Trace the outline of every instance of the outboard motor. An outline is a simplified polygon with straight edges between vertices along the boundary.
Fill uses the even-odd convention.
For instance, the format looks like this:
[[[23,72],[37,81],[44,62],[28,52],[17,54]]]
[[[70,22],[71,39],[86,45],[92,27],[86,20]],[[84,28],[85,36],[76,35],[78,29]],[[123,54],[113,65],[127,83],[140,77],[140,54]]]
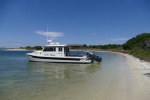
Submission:
[[[101,62],[102,60],[102,58],[96,55],[92,52],[87,52],[86,56],[90,59],[91,59],[93,63],[95,60],[97,62]]]

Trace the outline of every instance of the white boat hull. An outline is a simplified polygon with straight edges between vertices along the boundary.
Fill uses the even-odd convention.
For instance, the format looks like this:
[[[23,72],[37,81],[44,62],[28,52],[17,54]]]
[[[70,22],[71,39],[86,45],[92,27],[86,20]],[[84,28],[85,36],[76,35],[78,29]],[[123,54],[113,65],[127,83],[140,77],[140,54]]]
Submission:
[[[80,63],[87,64],[93,62],[91,60],[84,57],[68,57],[70,56],[62,57],[57,57],[45,56],[47,57],[43,56],[39,56],[31,55],[27,54],[29,61],[38,62],[44,62],[59,63]]]

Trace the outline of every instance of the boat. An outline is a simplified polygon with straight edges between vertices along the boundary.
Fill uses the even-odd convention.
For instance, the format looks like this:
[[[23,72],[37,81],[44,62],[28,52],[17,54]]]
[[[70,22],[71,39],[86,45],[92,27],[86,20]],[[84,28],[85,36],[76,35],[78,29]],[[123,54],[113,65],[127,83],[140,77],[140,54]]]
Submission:
[[[46,46],[45,45],[41,51],[34,51],[30,53],[27,53],[27,58],[28,56],[29,61],[36,62],[44,62],[59,63],[76,63],[87,64],[91,63],[95,61],[97,62],[101,62],[102,58],[101,60],[101,57],[97,56],[93,53],[91,52],[87,52],[81,55],[80,53],[80,55],[70,54],[70,52],[69,48],[74,45],[61,44],[58,42],[54,42],[51,40],[47,40],[48,44]]]

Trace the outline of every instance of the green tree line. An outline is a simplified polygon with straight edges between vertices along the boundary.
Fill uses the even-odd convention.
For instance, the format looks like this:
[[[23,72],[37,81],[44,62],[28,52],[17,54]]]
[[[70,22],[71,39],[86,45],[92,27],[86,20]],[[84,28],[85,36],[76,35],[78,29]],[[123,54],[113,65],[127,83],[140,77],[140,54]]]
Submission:
[[[27,46],[25,47],[20,47],[20,49],[33,50],[42,50],[42,46],[38,46],[30,47],[32,46]]]
[[[122,45],[120,44],[107,44],[105,45],[83,45],[83,47],[80,46],[72,47],[72,49],[122,49]]]
[[[141,59],[148,61],[150,61],[150,33],[144,33],[137,35],[137,36],[130,39],[124,44],[123,45],[123,49],[126,50],[130,50],[130,53],[135,56]]]

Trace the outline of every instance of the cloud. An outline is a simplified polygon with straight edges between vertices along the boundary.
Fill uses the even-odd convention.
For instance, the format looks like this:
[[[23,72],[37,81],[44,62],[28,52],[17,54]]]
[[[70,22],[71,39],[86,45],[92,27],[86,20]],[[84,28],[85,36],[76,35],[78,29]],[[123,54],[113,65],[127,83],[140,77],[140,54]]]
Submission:
[[[34,33],[42,35],[47,37],[47,36],[51,38],[52,39],[57,39],[55,38],[63,36],[65,35],[61,32],[45,32],[41,31],[37,31]]]
[[[113,38],[109,40],[116,42],[119,41],[127,41],[129,39],[127,38]]]

